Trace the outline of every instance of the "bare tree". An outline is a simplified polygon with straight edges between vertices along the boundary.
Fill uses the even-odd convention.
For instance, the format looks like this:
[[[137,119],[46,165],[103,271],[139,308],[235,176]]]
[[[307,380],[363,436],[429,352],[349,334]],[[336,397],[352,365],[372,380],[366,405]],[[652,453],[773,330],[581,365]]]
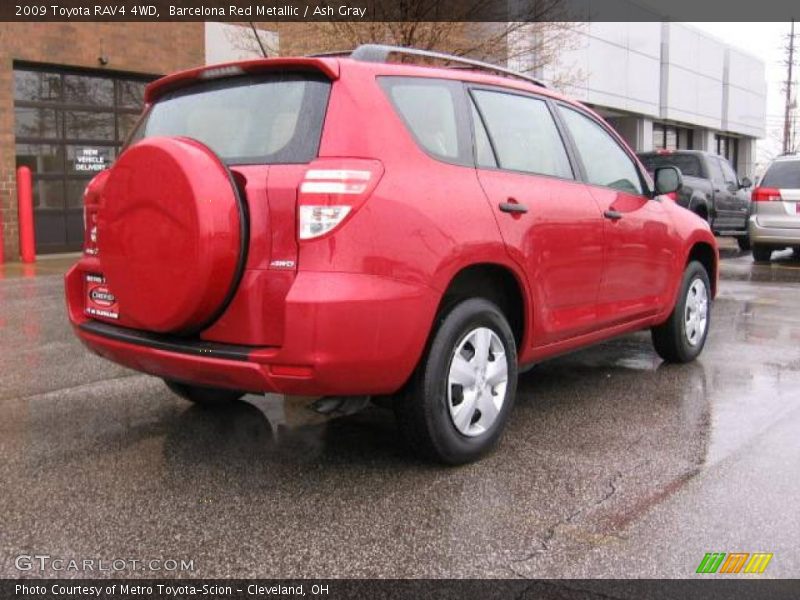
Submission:
[[[547,67],[557,64],[559,55],[564,51],[578,46],[581,23],[571,21],[565,0],[519,0],[515,2],[489,2],[482,0],[376,0],[372,6],[374,21],[313,20],[300,23],[260,23],[259,28],[277,30],[280,38],[280,53],[286,55],[348,50],[362,44],[375,43],[437,51],[482,60],[540,76]],[[585,75],[571,67],[551,70],[549,84],[559,88],[575,83]],[[243,39],[236,44],[259,50],[252,30],[243,26],[239,34]],[[322,0],[318,6],[338,6],[326,0]]]

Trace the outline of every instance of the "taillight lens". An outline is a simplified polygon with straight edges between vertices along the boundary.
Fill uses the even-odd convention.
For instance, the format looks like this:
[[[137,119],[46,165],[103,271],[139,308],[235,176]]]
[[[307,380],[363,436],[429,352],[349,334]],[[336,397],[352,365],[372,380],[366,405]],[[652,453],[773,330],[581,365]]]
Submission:
[[[312,163],[306,172],[298,191],[298,236],[300,240],[308,240],[322,236],[334,230],[362,205],[374,189],[383,173],[383,167],[379,161],[362,159],[320,159]]]
[[[779,189],[774,188],[758,187],[753,190],[751,198],[753,202],[778,201],[782,200],[781,194]]]

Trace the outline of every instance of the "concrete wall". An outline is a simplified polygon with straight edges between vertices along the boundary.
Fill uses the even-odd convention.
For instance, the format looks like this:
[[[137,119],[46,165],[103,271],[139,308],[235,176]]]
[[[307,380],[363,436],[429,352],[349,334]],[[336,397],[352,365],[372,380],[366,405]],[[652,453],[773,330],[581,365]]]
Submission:
[[[721,130],[723,109],[723,84],[726,47],[700,31],[680,23],[663,23],[662,29],[661,96],[661,118]]]
[[[726,99],[723,112],[723,123],[722,128],[727,131],[762,138],[767,134],[765,130],[766,110],[766,82],[763,62],[756,58],[734,48],[728,48],[726,58],[727,67],[724,88],[724,95]]]
[[[593,22],[584,24],[573,34],[574,38],[560,54],[556,63],[542,72],[545,79],[554,80],[566,74],[571,81],[563,90],[571,96],[583,101],[625,111],[659,117],[660,23],[599,23]]]
[[[766,87],[764,62],[689,25],[678,23],[646,23],[588,23],[579,28],[551,66],[542,71],[543,78],[556,82],[567,80],[563,88],[566,93],[583,101],[620,114],[629,113],[642,120],[643,129],[632,130],[618,117],[623,126],[623,134],[639,151],[652,148],[652,137],[648,138],[645,123],[650,119],[669,121],[696,128],[695,146],[700,149],[714,150],[714,131],[723,131],[745,136],[764,137],[765,131]]]

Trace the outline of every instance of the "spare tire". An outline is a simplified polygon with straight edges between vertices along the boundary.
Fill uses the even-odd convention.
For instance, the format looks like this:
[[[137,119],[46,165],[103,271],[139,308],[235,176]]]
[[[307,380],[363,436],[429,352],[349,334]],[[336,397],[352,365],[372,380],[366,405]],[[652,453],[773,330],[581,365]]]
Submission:
[[[193,334],[209,326],[224,310],[235,292],[244,267],[248,234],[245,206],[229,169],[207,146],[190,138],[154,137],[142,140],[124,151],[110,171],[98,213],[97,245],[103,274],[118,303],[120,325],[162,333]]]

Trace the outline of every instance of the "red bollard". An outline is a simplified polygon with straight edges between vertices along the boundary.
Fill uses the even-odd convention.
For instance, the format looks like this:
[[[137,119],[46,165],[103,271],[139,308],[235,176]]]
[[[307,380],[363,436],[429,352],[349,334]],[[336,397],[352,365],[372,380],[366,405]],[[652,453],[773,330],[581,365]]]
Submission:
[[[4,241],[3,220],[3,212],[1,202],[0,203],[0,265],[4,264]]]
[[[25,166],[17,168],[17,185],[19,232],[20,256],[23,263],[35,263],[35,242],[33,209],[32,176],[30,168]]]

